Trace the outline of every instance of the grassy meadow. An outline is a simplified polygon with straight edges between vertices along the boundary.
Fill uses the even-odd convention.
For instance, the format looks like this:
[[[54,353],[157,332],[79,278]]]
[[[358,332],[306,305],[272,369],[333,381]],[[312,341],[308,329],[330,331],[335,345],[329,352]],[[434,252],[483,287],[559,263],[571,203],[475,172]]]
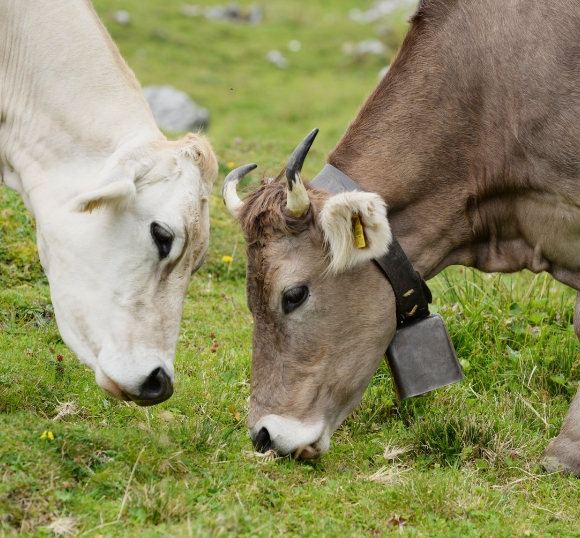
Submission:
[[[276,174],[301,138],[315,126],[322,130],[304,168],[307,177],[313,177],[376,82],[379,69],[388,64],[405,32],[404,13],[396,12],[388,19],[370,24],[355,23],[347,16],[351,8],[369,9],[371,0],[276,0],[264,4],[264,21],[252,26],[183,16],[181,0],[95,0],[95,7],[142,84],[174,84],[211,111],[210,135],[220,162],[220,174],[211,201],[212,240],[206,262],[190,283],[179,340],[174,397],[155,408],[143,408],[108,398],[97,386],[92,372],[80,364],[58,335],[45,276],[38,262],[33,223],[16,193],[0,187],[0,536],[174,537],[207,536],[428,536],[580,536],[580,482],[574,478],[543,472],[537,463],[550,438],[556,435],[578,384],[580,356],[572,327],[574,293],[545,275],[497,276],[454,267],[432,281],[436,311],[444,315],[466,375],[466,381],[411,401],[397,402],[386,365],[380,367],[362,402],[333,437],[331,452],[318,461],[302,463],[287,458],[272,460],[254,454],[246,429],[251,350],[251,317],[245,305],[243,236],[221,202],[221,182],[229,166],[259,162],[259,174]],[[343,52],[343,44],[379,36],[387,47],[383,56],[357,56]],[[266,62],[266,53],[278,48],[290,62],[285,70]],[[116,24],[113,13],[121,8],[131,13],[130,25]],[[292,53],[287,45],[297,39],[302,48]],[[235,258],[230,264],[221,260],[224,254]]]

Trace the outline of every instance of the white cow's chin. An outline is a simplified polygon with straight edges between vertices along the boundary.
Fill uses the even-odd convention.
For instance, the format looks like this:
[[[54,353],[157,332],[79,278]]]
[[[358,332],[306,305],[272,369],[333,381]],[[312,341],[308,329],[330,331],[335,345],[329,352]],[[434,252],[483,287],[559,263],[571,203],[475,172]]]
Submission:
[[[95,375],[97,384],[101,387],[101,389],[111,396],[124,401],[130,400],[129,396],[122,391],[119,386],[108,377],[104,374],[100,367],[97,366],[95,370]]]

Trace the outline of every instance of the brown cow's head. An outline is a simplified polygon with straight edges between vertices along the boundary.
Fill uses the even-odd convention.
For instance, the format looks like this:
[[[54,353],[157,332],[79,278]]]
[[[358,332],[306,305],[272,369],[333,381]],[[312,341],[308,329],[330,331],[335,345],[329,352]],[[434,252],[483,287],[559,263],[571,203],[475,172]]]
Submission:
[[[352,192],[332,196],[303,184],[299,174],[303,161],[316,133],[314,131],[295,151],[286,168],[287,184],[268,179],[243,202],[237,196],[235,186],[256,165],[247,165],[232,172],[224,182],[224,202],[242,226],[247,242],[247,300],[254,319],[250,409],[248,423],[253,443],[262,450],[275,449],[279,454],[305,458],[319,457],[328,450],[332,433],[360,401],[395,332],[395,301],[391,287],[371,260],[384,254],[392,240],[384,201],[374,193]],[[354,240],[353,215],[357,215],[364,229],[365,247],[358,248]]]

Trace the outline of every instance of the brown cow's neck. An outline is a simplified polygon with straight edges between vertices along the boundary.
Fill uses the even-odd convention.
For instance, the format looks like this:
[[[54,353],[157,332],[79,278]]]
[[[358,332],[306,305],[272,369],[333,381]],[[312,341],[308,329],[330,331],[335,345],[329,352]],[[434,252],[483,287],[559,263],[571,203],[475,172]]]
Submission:
[[[329,162],[357,182],[363,189],[379,193],[387,201],[389,219],[393,232],[416,269],[427,278],[443,268],[442,264],[450,252],[465,242],[469,234],[468,222],[462,217],[471,192],[466,151],[466,142],[460,134],[463,123],[456,113],[457,100],[448,95],[443,96],[441,87],[448,82],[436,77],[433,54],[422,54],[433,65],[429,66],[411,53],[417,46],[416,41],[421,31],[420,24],[414,24],[396,61],[392,65],[390,72],[367,101],[329,158]]]
[[[577,242],[576,223],[580,221],[580,166],[576,154],[559,148],[576,147],[580,138],[580,109],[568,99],[574,90],[574,67],[567,78],[559,75],[564,63],[558,56],[565,44],[555,42],[557,31],[545,25],[547,4],[520,2],[431,2],[429,17],[416,17],[401,49],[390,70],[363,107],[327,160],[366,190],[377,192],[387,201],[390,227],[416,269],[428,279],[450,264],[461,264],[489,271],[511,272],[527,268],[533,271],[550,271],[557,279],[580,289],[580,257],[571,242]],[[480,9],[500,9],[503,14],[497,28],[478,27]],[[542,36],[515,31],[510,25],[541,29]],[[534,38],[548,44],[536,59]],[[547,59],[541,56],[548,51],[555,56]]]

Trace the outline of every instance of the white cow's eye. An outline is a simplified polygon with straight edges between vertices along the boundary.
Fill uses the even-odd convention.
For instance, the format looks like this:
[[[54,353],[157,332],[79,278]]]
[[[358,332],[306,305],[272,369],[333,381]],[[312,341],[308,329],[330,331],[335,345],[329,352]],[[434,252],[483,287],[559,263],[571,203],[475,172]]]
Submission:
[[[173,236],[168,230],[154,221],[151,225],[150,229],[152,237],[158,249],[160,258],[162,259],[168,256],[170,252],[173,240]]]
[[[303,285],[291,289],[285,292],[282,299],[282,308],[285,314],[289,314],[297,308],[306,300],[309,295],[308,287]]]

